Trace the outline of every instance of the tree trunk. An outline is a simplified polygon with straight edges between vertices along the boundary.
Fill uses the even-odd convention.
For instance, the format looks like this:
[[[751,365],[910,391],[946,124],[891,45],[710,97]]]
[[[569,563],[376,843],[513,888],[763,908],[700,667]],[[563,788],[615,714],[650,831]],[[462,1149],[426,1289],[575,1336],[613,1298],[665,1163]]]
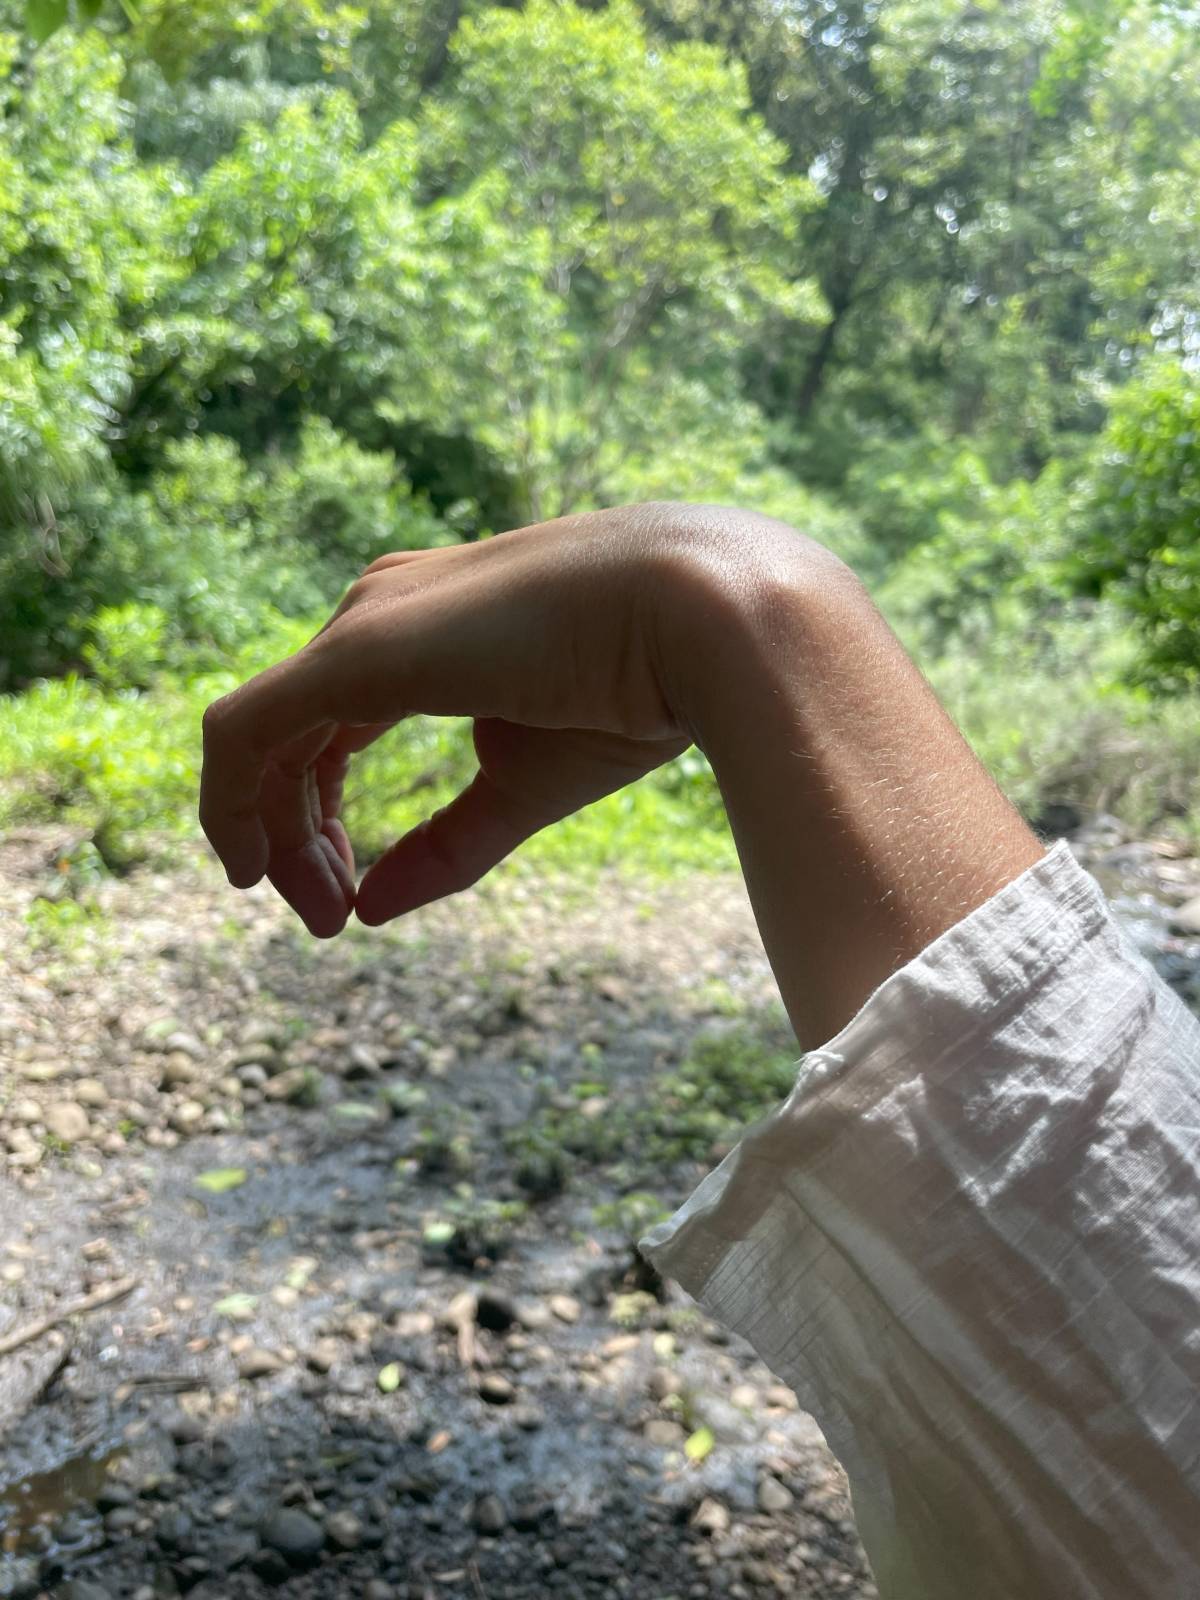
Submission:
[[[839,326],[849,306],[848,301],[833,307],[831,317],[822,330],[819,340],[810,357],[796,396],[794,414],[797,420],[802,422],[808,419],[823,388],[828,365],[832,356]]]

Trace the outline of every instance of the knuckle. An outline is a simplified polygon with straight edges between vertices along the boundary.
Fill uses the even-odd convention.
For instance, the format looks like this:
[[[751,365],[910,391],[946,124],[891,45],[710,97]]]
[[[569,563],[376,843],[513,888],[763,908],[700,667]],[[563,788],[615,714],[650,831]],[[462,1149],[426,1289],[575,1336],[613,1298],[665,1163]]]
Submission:
[[[358,582],[365,580],[402,563],[403,557],[395,553],[387,553],[375,559],[365,567],[360,575]]]
[[[372,581],[373,574],[369,568],[348,586],[335,613],[335,620],[362,603],[376,589]]]
[[[203,713],[202,720],[202,731],[206,743],[210,743],[222,736],[228,723],[229,706],[227,697],[223,697],[207,705]]]

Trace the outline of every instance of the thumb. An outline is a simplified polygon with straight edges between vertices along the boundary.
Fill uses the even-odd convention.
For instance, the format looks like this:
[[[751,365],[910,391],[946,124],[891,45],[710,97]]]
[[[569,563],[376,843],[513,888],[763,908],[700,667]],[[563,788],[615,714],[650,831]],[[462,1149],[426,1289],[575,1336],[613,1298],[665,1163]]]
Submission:
[[[452,802],[402,836],[366,873],[358,890],[355,909],[361,923],[378,925],[434,900],[452,895],[474,884],[520,844],[566,812],[547,811],[500,790],[482,770]]]

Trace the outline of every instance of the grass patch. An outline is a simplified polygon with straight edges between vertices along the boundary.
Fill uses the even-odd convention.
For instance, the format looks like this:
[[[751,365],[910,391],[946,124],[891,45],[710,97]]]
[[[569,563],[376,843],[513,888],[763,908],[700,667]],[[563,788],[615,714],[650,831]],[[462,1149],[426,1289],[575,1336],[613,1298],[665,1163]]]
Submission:
[[[615,1182],[636,1185],[643,1177],[683,1162],[705,1162],[785,1099],[795,1080],[796,1047],[784,1020],[772,1011],[766,1016],[698,1034],[678,1068],[645,1084],[622,1086],[588,1078],[561,1090],[508,1137],[508,1148],[520,1185],[529,1193],[538,1193],[536,1181],[547,1170],[564,1182],[572,1164],[605,1167]],[[652,1197],[641,1191],[617,1204],[638,1213]],[[605,1224],[623,1229],[631,1224],[623,1211],[612,1211]],[[547,1182],[543,1193],[556,1192],[552,1182]]]

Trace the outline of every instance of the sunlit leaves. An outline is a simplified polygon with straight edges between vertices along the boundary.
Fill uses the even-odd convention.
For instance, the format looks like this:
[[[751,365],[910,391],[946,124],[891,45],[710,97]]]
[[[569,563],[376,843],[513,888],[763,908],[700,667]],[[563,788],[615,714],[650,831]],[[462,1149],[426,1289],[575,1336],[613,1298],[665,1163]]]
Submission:
[[[1146,645],[1139,673],[1161,691],[1193,689],[1200,681],[1200,419],[1200,377],[1191,365],[1160,357],[1117,396],[1094,465],[1080,492],[1077,514],[1079,542],[1069,567],[1078,585],[1093,592],[1114,592],[1139,618]]]
[[[609,485],[608,448],[638,451],[664,423],[665,378],[674,390],[732,381],[736,341],[771,306],[817,315],[819,298],[788,272],[812,187],[783,171],[784,151],[748,109],[744,73],[705,45],[652,45],[634,6],[623,2],[598,13],[551,0],[534,0],[520,12],[493,8],[462,24],[451,46],[456,68],[454,96],[428,107],[418,127],[423,183],[441,196],[426,219],[437,263],[448,268],[431,298],[446,334],[433,377],[450,411],[518,465],[531,515],[547,515],[595,500]]]

